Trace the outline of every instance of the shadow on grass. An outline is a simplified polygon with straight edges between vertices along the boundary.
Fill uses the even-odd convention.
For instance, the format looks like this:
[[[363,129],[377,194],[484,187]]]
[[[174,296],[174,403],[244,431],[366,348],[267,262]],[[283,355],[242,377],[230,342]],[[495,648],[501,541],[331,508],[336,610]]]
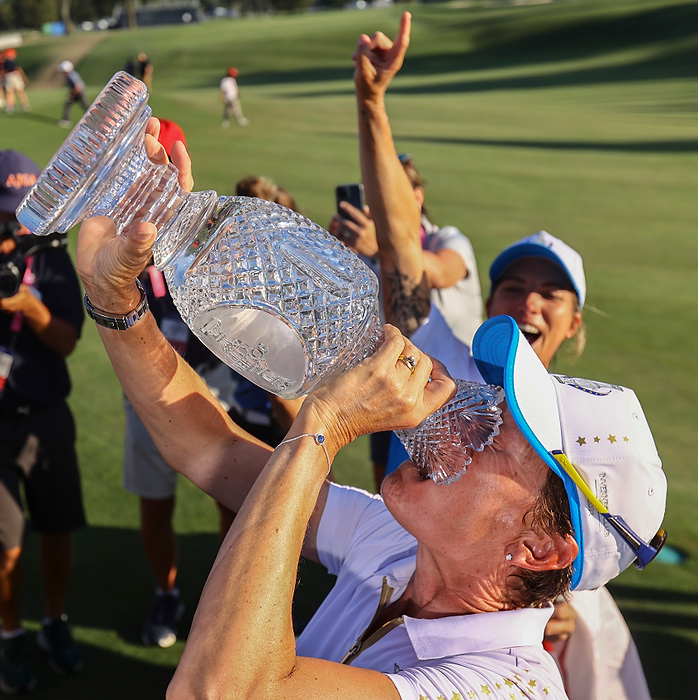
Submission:
[[[161,665],[115,653],[103,647],[85,643],[81,639],[81,644],[85,658],[85,667],[78,673],[68,676],[59,676],[51,671],[41,658],[38,651],[33,650],[32,661],[38,680],[36,689],[28,696],[35,700],[125,700],[152,700],[156,698],[164,698],[167,686],[174,672],[174,665]],[[29,637],[34,649],[33,634]]]
[[[53,116],[49,116],[32,111],[28,112],[23,112],[19,111],[11,115],[1,115],[0,119],[24,120],[47,124],[56,125],[60,115]]]
[[[695,661],[698,656],[698,645],[695,634],[698,630],[698,592],[694,593],[656,589],[649,589],[612,584],[609,589],[621,608],[639,652],[652,697],[658,700],[684,700],[691,683]],[[676,606],[675,610],[666,610],[669,605]]]
[[[651,46],[662,46],[693,40],[698,34],[698,5],[689,2],[670,6],[636,10],[631,13],[590,17],[557,17],[552,13],[517,21],[511,14],[496,13],[474,16],[464,13],[462,23],[451,25],[450,30],[466,32],[472,36],[473,50],[468,53],[464,69],[476,69],[480,67],[503,68],[590,59],[609,53],[640,49]],[[408,54],[409,71],[418,74],[443,73],[442,65],[438,57],[413,66]]]
[[[35,668],[39,677],[39,685],[31,697],[57,700],[124,700],[147,700],[163,696],[183,648],[182,642],[169,649],[144,648],[140,640],[141,626],[154,598],[154,584],[138,531],[125,528],[90,527],[74,535],[76,556],[66,608],[85,654],[86,667],[76,675],[63,678],[53,674],[35,651]],[[190,626],[200,593],[218,550],[218,533],[192,533],[178,536],[180,568],[178,583],[187,610],[180,624],[180,635],[183,640]],[[302,629],[335,581],[316,563],[301,561],[294,607],[295,626]],[[37,537],[29,533],[24,554],[24,583],[22,595],[22,618],[31,630],[38,627],[43,611],[43,598],[38,565]]]
[[[629,141],[625,142],[613,141],[563,141],[532,139],[531,140],[491,139],[453,136],[449,137],[432,136],[421,134],[416,135],[395,133],[394,137],[396,144],[417,143],[427,143],[441,145],[474,146],[512,148],[549,150],[554,151],[589,151],[631,153],[645,154],[650,153],[698,153],[698,139],[681,139],[661,141]],[[356,140],[356,133],[351,131],[331,133],[335,137]]]
[[[425,54],[409,53],[401,73],[403,78],[494,70],[540,68],[536,75],[471,78],[414,85],[392,85],[391,94],[416,95],[466,93],[565,87],[694,77],[698,76],[698,64],[695,60],[695,42],[698,35],[698,4],[687,3],[670,7],[654,8],[622,16],[564,20],[543,28],[530,24],[511,25],[511,17],[474,16],[465,12],[461,27],[451,26],[451,31],[462,31],[474,47],[469,50]],[[309,68],[285,73],[266,71],[245,75],[245,85],[283,85],[347,80],[347,88],[329,91],[320,88],[299,93],[284,93],[280,96],[289,98],[345,95],[353,93],[351,63],[346,66]],[[602,55],[645,48],[647,56],[619,64],[557,70],[563,62],[596,59]],[[686,107],[696,111],[696,104]]]
[[[419,135],[414,136],[397,134],[395,140],[401,142],[430,143],[449,145],[467,145],[493,147],[535,149],[558,151],[589,151],[639,153],[685,153],[698,152],[698,139],[684,139],[660,141],[636,141],[620,142],[533,140],[489,139],[453,137],[443,137]]]
[[[698,76],[698,62],[694,61],[695,48],[671,51],[652,57],[621,64],[548,71],[542,71],[534,75],[525,75],[458,79],[450,81],[422,82],[416,85],[405,85],[400,81],[391,86],[390,93],[396,95],[436,95],[461,94],[571,87],[691,78]],[[315,83],[347,79],[347,88],[327,90],[320,87],[299,92],[279,91],[278,96],[288,99],[330,97],[355,94],[349,69],[333,69],[300,71],[281,75],[274,73],[251,76],[249,84],[272,84]],[[464,54],[435,54],[431,56],[412,57],[401,73],[402,77],[484,70],[491,70],[500,66],[479,59],[475,65]],[[683,111],[698,111],[698,103],[683,104]],[[517,69],[527,64],[525,60],[514,62]]]
[[[422,82],[417,86],[392,85],[390,94],[443,94],[527,89],[693,77],[698,75],[694,44],[698,35],[698,3],[685,3],[671,6],[637,10],[628,14],[583,18],[551,15],[518,22],[511,14],[461,12],[462,21],[449,24],[449,35],[462,35],[458,44],[470,48],[421,54],[419,41],[415,40],[401,72],[402,78],[440,76],[452,73],[531,68],[538,69],[537,75],[457,80],[432,84]],[[241,88],[278,85],[280,92],[277,96],[289,99],[353,94],[351,52],[348,46],[346,62],[339,65],[314,65],[295,70],[265,70],[247,72],[240,80]],[[626,64],[557,70],[563,62],[590,60],[622,52],[645,50],[646,55]],[[284,86],[315,83],[318,87],[299,93],[286,92]],[[276,48],[280,56],[297,51],[297,47],[281,40]],[[324,90],[321,84],[345,80],[347,88]],[[211,76],[207,87],[218,88],[220,76]],[[416,14],[415,23],[430,24],[430,20]],[[197,89],[203,86],[193,81],[189,87]]]
[[[35,656],[39,685],[32,697],[56,700],[121,700],[125,697],[136,700],[162,697],[183,649],[182,641],[170,649],[144,648],[140,642],[140,629],[154,595],[152,578],[137,530],[124,528],[92,527],[76,534],[76,559],[67,608],[85,654],[86,666],[79,674],[65,678],[57,677]],[[684,698],[690,671],[698,654],[698,644],[687,635],[698,631],[698,594],[617,585],[609,587],[623,609],[639,650],[653,697],[665,700]],[[180,557],[179,584],[187,610],[179,628],[185,638],[201,591],[219,546],[217,533],[202,532],[179,535]],[[305,625],[335,582],[318,564],[301,561],[294,605],[294,622],[298,631]],[[37,629],[42,613],[42,595],[39,579],[36,537],[29,534],[25,554],[22,615],[31,629]],[[666,611],[666,605],[677,605],[677,610]]]

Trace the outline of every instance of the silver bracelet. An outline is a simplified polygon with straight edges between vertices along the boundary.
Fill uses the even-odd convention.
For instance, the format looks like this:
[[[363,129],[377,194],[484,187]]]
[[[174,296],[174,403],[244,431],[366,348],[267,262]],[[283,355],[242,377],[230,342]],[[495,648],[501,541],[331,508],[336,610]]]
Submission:
[[[133,310],[124,315],[111,315],[104,311],[93,306],[86,293],[84,296],[84,305],[88,316],[95,321],[99,325],[114,330],[127,330],[133,326],[136,322],[146,314],[149,309],[147,297],[143,286],[140,281],[136,278],[136,285],[142,295],[139,302]]]
[[[321,433],[304,433],[297,436],[290,438],[284,440],[277,445],[277,447],[295,441],[304,437],[311,437],[315,440],[316,444],[322,447],[326,457],[328,466],[328,475],[331,469],[331,462],[325,442],[325,436]]]

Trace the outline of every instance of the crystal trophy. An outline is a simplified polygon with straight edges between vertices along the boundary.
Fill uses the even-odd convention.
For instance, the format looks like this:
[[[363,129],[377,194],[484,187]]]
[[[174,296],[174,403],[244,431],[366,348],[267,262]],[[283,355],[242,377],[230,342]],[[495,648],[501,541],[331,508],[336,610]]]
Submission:
[[[133,222],[150,221],[159,228],[153,251],[155,266],[163,272],[175,305],[190,329],[217,357],[257,385],[283,398],[298,398],[334,378],[374,352],[382,336],[378,312],[378,280],[371,270],[341,243],[314,222],[282,206],[255,198],[218,196],[214,191],[188,193],[178,185],[177,170],[172,164],[156,165],[148,159],[144,145],[146,124],[151,115],[146,85],[123,71],[113,77],[69,135],[18,208],[17,219],[36,235],[68,230],[81,220],[97,215],[111,217],[120,233]],[[467,434],[452,439],[463,448],[481,443],[481,437]],[[450,410],[448,403],[439,413]]]
[[[424,478],[430,478],[439,484],[449,484],[461,477],[472,460],[472,451],[482,451],[499,433],[499,427],[502,423],[501,410],[498,406],[505,398],[503,388],[461,380],[456,380],[457,388],[456,395],[443,408],[427,417],[420,425],[413,429],[395,431],[410,457]]]

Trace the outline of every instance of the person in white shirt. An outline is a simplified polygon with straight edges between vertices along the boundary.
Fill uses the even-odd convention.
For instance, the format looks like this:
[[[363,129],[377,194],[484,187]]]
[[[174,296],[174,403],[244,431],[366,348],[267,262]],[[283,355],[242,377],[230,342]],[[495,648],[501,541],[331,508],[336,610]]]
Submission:
[[[230,67],[220,83],[220,98],[223,103],[224,107],[222,122],[222,127],[229,127],[231,114],[235,116],[236,122],[241,126],[245,126],[249,124],[249,120],[244,116],[239,95],[239,87],[237,81],[238,71],[236,67]]]
[[[540,645],[551,601],[569,589],[597,588],[634,561],[644,567],[658,552],[666,495],[666,482],[642,408],[631,390],[602,383],[549,375],[511,318],[502,316],[489,320],[476,334],[473,353],[485,381],[502,386],[506,402],[492,401],[503,419],[487,448],[474,453],[465,475],[448,486],[436,484],[409,460],[384,481],[382,498],[330,484],[326,478],[333,457],[341,447],[367,431],[414,427],[451,397],[455,387],[446,372],[392,326],[386,326],[384,343],[374,355],[306,398],[285,440],[274,451],[238,428],[196,375],[161,334],[150,312],[131,325],[123,320],[144,303],[134,281],[151,254],[156,232],[154,225],[140,222],[117,237],[114,222],[101,216],[83,222],[78,238],[77,265],[100,335],[124,389],[168,463],[237,514],[205,585],[183,655],[168,690],[168,697],[308,698],[320,697],[408,699],[468,697],[509,698],[514,689],[521,697],[565,698],[557,667]],[[300,552],[338,571],[338,585],[319,610],[323,624],[310,623],[296,645],[290,613]],[[183,186],[192,189],[191,172],[186,150],[175,146],[171,151]],[[155,162],[167,162],[156,142],[157,123],[150,123],[146,146]],[[587,485],[603,484],[602,504]]]

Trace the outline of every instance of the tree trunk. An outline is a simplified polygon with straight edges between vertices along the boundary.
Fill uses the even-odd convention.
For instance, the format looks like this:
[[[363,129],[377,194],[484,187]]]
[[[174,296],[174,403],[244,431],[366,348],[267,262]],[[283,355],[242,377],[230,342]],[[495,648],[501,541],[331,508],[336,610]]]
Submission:
[[[135,8],[135,0],[125,0],[125,8],[127,16],[127,23],[129,27],[133,28],[137,27],[137,18]]]
[[[71,0],[60,0],[60,14],[61,20],[64,24],[66,33],[69,34],[73,33],[75,29],[75,26],[71,18],[70,9],[71,11]]]

